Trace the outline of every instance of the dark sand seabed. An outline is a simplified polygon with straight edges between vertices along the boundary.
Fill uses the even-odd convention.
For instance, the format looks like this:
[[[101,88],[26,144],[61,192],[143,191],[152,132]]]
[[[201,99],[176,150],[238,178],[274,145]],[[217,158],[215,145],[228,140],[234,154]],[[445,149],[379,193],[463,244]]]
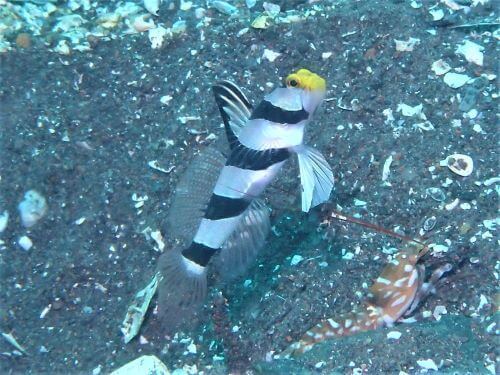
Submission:
[[[425,1],[419,10],[399,1],[368,1],[328,6],[304,22],[250,31],[237,38],[236,33],[249,24],[209,10],[214,18],[200,41],[200,32],[188,18],[188,32],[160,50],[153,50],[143,34],[94,43],[92,51],[61,56],[34,42],[30,49],[16,49],[0,54],[0,150],[1,154],[0,209],[11,214],[0,249],[0,331],[12,334],[30,355],[9,355],[15,348],[0,339],[0,373],[106,373],[144,354],[155,354],[172,370],[183,367],[186,372],[319,373],[418,373],[424,370],[416,361],[432,358],[441,373],[494,373],[498,350],[498,233],[482,222],[498,217],[498,183],[483,183],[499,175],[497,149],[498,81],[490,75],[498,73],[498,39],[491,35],[495,28],[449,28],[454,25],[481,22],[494,12],[494,1],[452,14],[448,23],[433,23],[428,10],[435,4]],[[148,315],[138,338],[125,345],[119,329],[132,296],[151,280],[159,254],[142,231],[160,229],[168,241],[165,226],[171,191],[194,155],[214,141],[209,134],[222,138],[221,121],[209,87],[218,79],[233,79],[255,103],[288,73],[303,66],[327,78],[330,99],[307,129],[308,143],[320,150],[332,166],[337,184],[330,203],[301,214],[297,166],[292,162],[266,194],[273,211],[273,230],[254,267],[226,287],[214,282],[204,311],[205,321],[191,331],[166,339],[153,313]],[[426,217],[438,218],[429,241],[446,246],[448,251],[425,257],[428,271],[448,262],[455,268],[415,313],[416,322],[320,344],[296,361],[272,360],[272,351],[280,352],[320,319],[353,309],[388,259],[383,249],[400,246],[400,242],[367,229],[331,220],[329,227],[319,225],[338,204],[344,213],[411,235],[417,235]],[[28,189],[35,189],[47,198],[49,209],[45,218],[28,230],[21,225],[16,207]],[[439,58],[476,80],[459,88],[450,88],[430,68]],[[469,155],[474,161],[474,172],[468,177],[460,177],[438,163],[454,152]],[[485,47],[483,67],[470,63],[454,51],[466,38]],[[414,125],[425,121],[396,111],[399,104],[422,105],[424,114],[435,129],[426,131]],[[396,52],[394,39],[405,40],[411,37],[421,39],[412,52]],[[445,193],[444,202],[436,202],[425,191],[434,186]],[[382,182],[382,164],[392,155],[388,185]],[[18,245],[18,237],[28,235],[34,245],[27,252]],[[282,54],[273,62],[260,59],[265,48]],[[172,172],[164,174],[147,166],[153,159]],[[437,306],[447,307],[439,322],[432,314]],[[132,194],[149,198],[137,209]],[[173,16],[166,11],[159,14],[163,22],[171,22]],[[304,257],[298,265],[290,265],[294,254]],[[393,330],[403,333],[397,340],[386,337]],[[183,116],[200,116],[184,124],[178,119]],[[173,96],[167,106],[159,101],[164,95]],[[457,199],[460,203],[452,210],[443,207]],[[394,120],[388,122],[385,110],[392,109]],[[196,344],[196,354],[186,350],[191,343]],[[50,310],[40,319],[41,312],[50,304]]]

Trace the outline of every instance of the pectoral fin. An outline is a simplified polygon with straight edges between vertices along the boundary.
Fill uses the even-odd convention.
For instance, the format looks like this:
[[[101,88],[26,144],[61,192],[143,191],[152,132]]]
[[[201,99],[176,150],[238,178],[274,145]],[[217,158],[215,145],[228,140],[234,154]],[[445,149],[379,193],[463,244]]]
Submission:
[[[332,171],[328,163],[321,154],[313,148],[303,145],[291,149],[296,152],[298,157],[299,166],[302,189],[302,211],[308,212],[310,208],[322,203],[328,200],[334,184],[334,180]]]

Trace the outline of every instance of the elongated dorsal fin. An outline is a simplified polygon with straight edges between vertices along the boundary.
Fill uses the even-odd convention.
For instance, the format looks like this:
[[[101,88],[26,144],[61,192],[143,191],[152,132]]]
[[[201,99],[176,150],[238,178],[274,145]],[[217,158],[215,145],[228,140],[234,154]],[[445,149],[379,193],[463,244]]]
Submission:
[[[185,244],[190,243],[197,230],[204,215],[207,206],[220,173],[225,163],[226,159],[220,151],[212,148],[207,148],[198,154],[182,176],[174,192],[172,202],[167,220],[168,226],[168,233],[172,236],[184,241]]]
[[[251,114],[252,106],[248,99],[237,85],[229,81],[219,81],[212,88],[214,93],[215,99],[222,117],[225,127],[226,133],[231,149],[236,145],[236,142],[241,129],[245,126]]]
[[[246,210],[239,224],[223,246],[214,260],[214,264],[222,278],[226,281],[241,274],[252,263],[259,251],[263,246],[270,229],[269,209],[262,200],[258,199],[252,201],[251,205]]]

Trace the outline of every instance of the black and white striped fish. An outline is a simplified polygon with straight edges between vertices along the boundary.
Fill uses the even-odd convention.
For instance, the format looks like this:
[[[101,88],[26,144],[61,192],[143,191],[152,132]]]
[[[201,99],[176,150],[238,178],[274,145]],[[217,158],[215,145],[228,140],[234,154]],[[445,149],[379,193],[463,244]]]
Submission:
[[[306,212],[312,207],[328,200],[333,186],[333,174],[327,162],[319,152],[303,144],[304,128],[325,97],[325,80],[304,68],[286,77],[286,87],[275,88],[254,110],[247,98],[235,84],[227,81],[220,82],[213,86],[216,101],[223,119],[230,150],[228,157],[224,157],[221,152],[211,149],[198,155],[177,186],[170,211],[169,224],[169,235],[181,238],[183,245],[165,252],[159,259],[158,269],[162,277],[159,287],[159,314],[168,330],[174,330],[179,322],[191,316],[203,302],[207,292],[207,266],[214,265],[222,276],[232,276],[240,273],[248,266],[264,243],[270,227],[269,211],[261,201],[257,198],[272,180],[289,157],[294,153],[298,156],[302,190],[302,210]]]

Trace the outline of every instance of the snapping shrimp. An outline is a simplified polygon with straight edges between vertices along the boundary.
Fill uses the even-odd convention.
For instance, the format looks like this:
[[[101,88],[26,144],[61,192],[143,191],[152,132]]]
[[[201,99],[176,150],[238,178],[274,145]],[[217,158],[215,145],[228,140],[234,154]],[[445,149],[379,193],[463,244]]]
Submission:
[[[386,326],[391,326],[400,319],[411,314],[422,300],[434,290],[434,286],[443,275],[451,270],[451,264],[445,264],[434,271],[429,280],[425,283],[425,267],[418,263],[428,251],[428,247],[419,242],[410,241],[385,267],[370,289],[367,299],[360,310],[342,314],[334,318],[330,318],[320,322],[305,333],[299,341],[294,343],[278,356],[281,358],[285,358],[302,354],[312,349],[315,344],[333,338],[351,335],[359,332],[373,330]]]

